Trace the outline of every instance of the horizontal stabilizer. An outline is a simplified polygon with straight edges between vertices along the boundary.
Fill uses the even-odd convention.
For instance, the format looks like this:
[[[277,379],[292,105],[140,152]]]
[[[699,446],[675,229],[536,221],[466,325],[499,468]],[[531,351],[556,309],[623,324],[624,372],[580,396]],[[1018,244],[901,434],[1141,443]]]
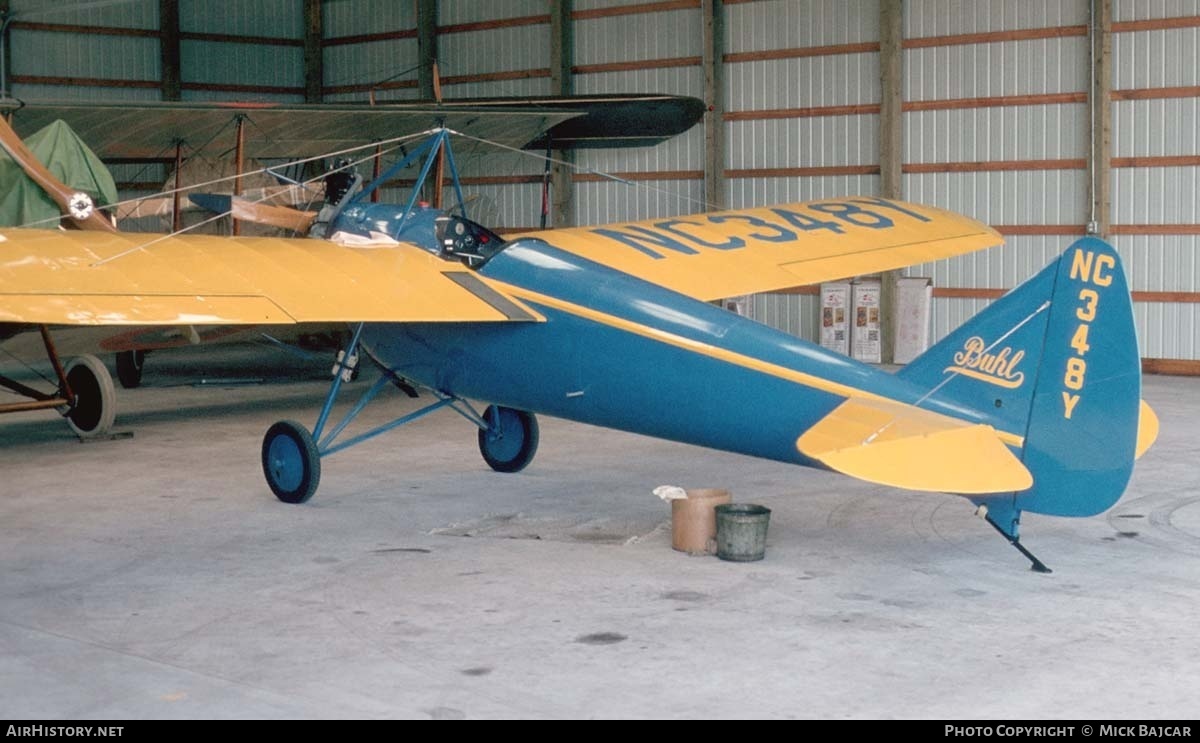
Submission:
[[[1138,428],[1135,449],[1135,459],[1140,459],[1145,452],[1150,448],[1157,439],[1159,432],[1159,421],[1155,412],[1145,401],[1141,399],[1140,403]]]
[[[803,454],[845,474],[871,482],[912,490],[973,494],[1023,491],[1032,486],[1032,476],[991,426],[964,422],[905,404],[882,400],[850,398],[797,439],[797,448]]]

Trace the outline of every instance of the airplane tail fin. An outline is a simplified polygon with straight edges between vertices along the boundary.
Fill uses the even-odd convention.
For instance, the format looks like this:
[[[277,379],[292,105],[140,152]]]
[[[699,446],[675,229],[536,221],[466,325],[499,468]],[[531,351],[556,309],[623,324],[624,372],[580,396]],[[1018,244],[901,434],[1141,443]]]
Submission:
[[[1024,437],[1017,455],[1033,476],[1033,486],[1023,492],[971,497],[976,503],[987,506],[988,519],[1010,539],[1017,539],[1020,511],[1066,516],[1087,516],[1104,512],[1120,498],[1131,475],[1134,459],[1151,444],[1158,428],[1152,411],[1140,400],[1141,370],[1130,295],[1120,260],[1113,247],[1096,238],[1082,238],[1039,273],[991,305],[902,370],[897,376],[931,390],[925,407],[966,408],[997,429]]]

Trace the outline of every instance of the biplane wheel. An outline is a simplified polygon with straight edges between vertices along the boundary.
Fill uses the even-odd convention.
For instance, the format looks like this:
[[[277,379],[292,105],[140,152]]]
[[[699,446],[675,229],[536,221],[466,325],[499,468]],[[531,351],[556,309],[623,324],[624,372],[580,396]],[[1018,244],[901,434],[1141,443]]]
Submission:
[[[66,380],[74,397],[65,414],[68,425],[75,434],[82,438],[106,434],[113,424],[115,416],[115,389],[109,371],[100,359],[92,355],[84,355],[70,360],[65,369]]]
[[[262,447],[262,464],[265,477],[272,491],[278,499],[286,503],[297,504],[307,502],[316,491],[320,478],[320,457],[316,444],[307,429],[295,422],[285,420],[273,424],[264,436]]]
[[[116,367],[118,380],[123,388],[130,389],[140,387],[145,360],[145,353],[139,350],[121,351],[116,354]]]
[[[494,471],[510,473],[518,472],[527,466],[535,455],[539,440],[539,430],[536,417],[531,413],[501,406],[489,406],[482,417],[489,425],[488,430],[480,429],[478,433],[479,448],[484,460]]]

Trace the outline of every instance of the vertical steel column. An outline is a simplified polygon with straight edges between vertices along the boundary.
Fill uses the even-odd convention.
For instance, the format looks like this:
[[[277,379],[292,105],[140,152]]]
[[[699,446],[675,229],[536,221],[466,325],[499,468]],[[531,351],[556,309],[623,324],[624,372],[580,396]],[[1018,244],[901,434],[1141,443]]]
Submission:
[[[323,21],[321,0],[304,0],[304,12],[305,22],[303,55],[304,65],[305,103],[321,103],[323,96]]]
[[[10,25],[14,19],[9,0],[0,0],[0,98],[8,98],[12,96],[11,91],[8,84],[12,61],[9,39]],[[10,122],[12,114],[11,110],[5,114]]]
[[[702,0],[702,14],[703,39],[702,62],[704,69],[704,99],[707,108],[705,123],[704,199],[709,205],[724,208],[728,206],[724,173],[725,165],[724,145],[725,131],[723,116],[725,108],[725,79],[723,58],[725,46],[724,0]]]
[[[160,38],[161,73],[161,96],[164,101],[181,101],[181,69],[179,0],[159,0]]]
[[[418,73],[418,80],[420,96],[423,100],[435,100],[435,79],[436,73],[434,68],[437,58],[437,25],[438,19],[437,0],[416,0],[417,12],[417,31],[419,60]]]
[[[1088,162],[1090,215],[1088,222],[1088,232],[1105,238],[1111,232],[1112,84],[1112,0],[1091,0],[1089,26],[1090,85],[1089,90],[1090,122],[1089,132],[1090,146]]]
[[[881,86],[880,135],[880,171],[881,177],[880,196],[890,199],[902,199],[903,129],[902,93],[904,76],[902,43],[904,6],[902,0],[880,0],[880,64]],[[881,314],[881,359],[883,363],[893,363],[895,358],[895,340],[898,327],[897,287],[900,271],[881,272],[881,292],[880,296]]]
[[[550,62],[552,95],[568,96],[574,93],[573,77],[574,39],[572,14],[574,0],[563,0],[559,2],[550,2]],[[555,163],[550,167],[551,227],[573,226],[577,222],[574,197],[573,170],[569,165]],[[555,157],[572,164],[575,156],[570,151],[558,150]],[[554,155],[553,151],[548,149],[547,155]]]

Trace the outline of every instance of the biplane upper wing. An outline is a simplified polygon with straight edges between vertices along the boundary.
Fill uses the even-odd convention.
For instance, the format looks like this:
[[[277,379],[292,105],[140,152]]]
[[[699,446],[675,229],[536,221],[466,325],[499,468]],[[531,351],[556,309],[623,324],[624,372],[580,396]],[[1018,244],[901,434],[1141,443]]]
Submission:
[[[301,104],[262,102],[154,102],[96,103],[42,101],[26,103],[0,100],[0,113],[11,114],[16,132],[23,137],[56,120],[64,120],[102,158],[158,157],[177,141],[196,147],[232,130],[231,121],[237,116],[249,122],[251,135],[243,142],[246,158],[293,158],[300,154],[319,155],[358,147],[373,140],[390,140],[398,132],[415,132],[442,125],[503,146],[545,149],[648,146],[684,132],[698,122],[706,109],[703,101],[682,95],[613,95],[483,98],[436,101],[380,102],[372,105],[347,103]]]
[[[706,300],[776,290],[887,270],[938,260],[1001,244],[1004,239],[996,232],[978,221],[936,208],[876,198],[844,198],[762,208],[700,214],[664,220],[564,229],[538,235],[554,246],[687,295]]]
[[[234,238],[202,235],[158,236],[142,234],[8,229],[0,231],[0,323],[83,325],[233,325],[347,321],[539,321],[538,315],[461,265],[444,261],[413,245],[402,244],[379,248],[350,248],[318,240],[282,238]]]
[[[251,135],[244,140],[244,157],[254,159],[291,159],[301,155],[323,155],[360,147],[367,142],[392,140],[398,132],[417,132],[441,125],[507,146],[520,147],[553,126],[580,115],[580,111],[496,107],[438,106],[431,103],[378,105],[180,102],[99,103],[37,102],[14,109],[12,127],[22,138],[55,120],[64,120],[100,158],[157,158],[177,140],[196,148],[219,137],[224,131],[233,136],[231,122],[240,117],[249,122]],[[0,100],[0,112],[6,104]]]

